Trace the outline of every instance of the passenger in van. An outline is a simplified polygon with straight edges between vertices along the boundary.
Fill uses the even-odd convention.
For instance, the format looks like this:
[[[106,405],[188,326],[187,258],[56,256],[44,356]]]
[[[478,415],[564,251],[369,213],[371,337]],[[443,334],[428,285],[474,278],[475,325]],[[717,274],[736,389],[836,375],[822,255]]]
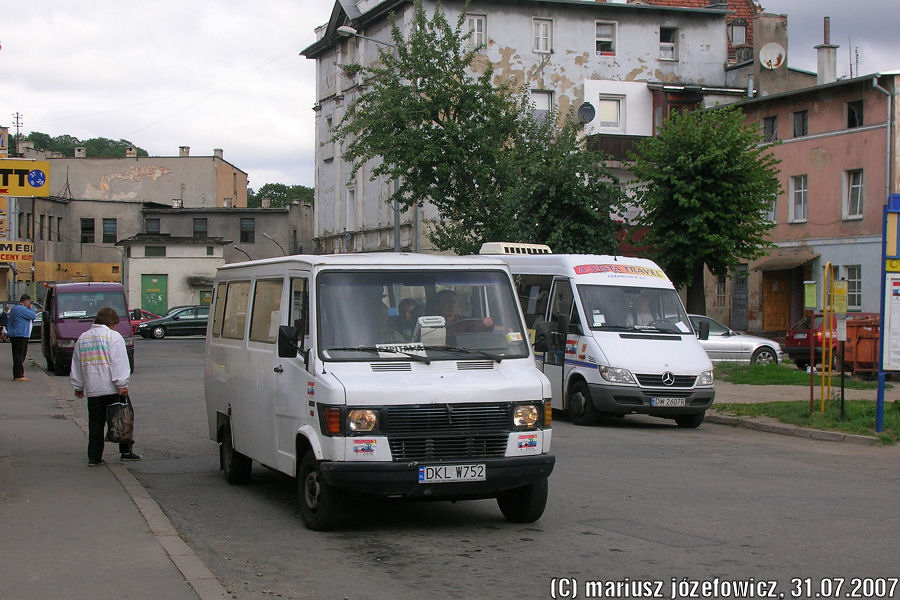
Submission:
[[[388,321],[388,308],[383,302],[378,301],[379,328],[378,343],[402,343],[408,341],[401,333],[401,332],[391,326]]]
[[[444,317],[448,334],[479,332],[492,330],[494,326],[493,320],[489,317],[481,319],[476,319],[463,315],[458,312],[458,300],[456,292],[450,289],[443,289],[436,294],[435,306],[439,315]]]
[[[397,323],[397,330],[408,339],[411,339],[412,333],[417,323],[418,317],[422,315],[422,309],[419,303],[415,300],[411,298],[403,298],[398,304],[399,317]]]
[[[646,295],[639,294],[636,298],[631,309],[632,314],[630,316],[631,324],[635,326],[646,326],[658,319],[651,311],[650,300]]]

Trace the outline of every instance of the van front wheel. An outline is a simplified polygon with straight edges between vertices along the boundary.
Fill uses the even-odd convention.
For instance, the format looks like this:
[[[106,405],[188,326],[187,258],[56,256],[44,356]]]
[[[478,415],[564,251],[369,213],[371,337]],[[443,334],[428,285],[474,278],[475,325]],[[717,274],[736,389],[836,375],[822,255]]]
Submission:
[[[325,481],[313,452],[309,449],[303,456],[297,476],[297,487],[299,508],[302,521],[307,528],[316,531],[328,531],[334,529],[339,521],[343,505],[343,496],[342,492]]]
[[[567,402],[567,411],[573,423],[577,425],[592,425],[596,423],[598,419],[598,414],[593,405],[588,387],[586,383],[582,381],[577,381],[572,385]]]
[[[498,505],[505,518],[509,521],[515,523],[530,523],[539,519],[543,514],[546,504],[548,493],[548,480],[545,478],[535,483],[505,491],[497,496]]]

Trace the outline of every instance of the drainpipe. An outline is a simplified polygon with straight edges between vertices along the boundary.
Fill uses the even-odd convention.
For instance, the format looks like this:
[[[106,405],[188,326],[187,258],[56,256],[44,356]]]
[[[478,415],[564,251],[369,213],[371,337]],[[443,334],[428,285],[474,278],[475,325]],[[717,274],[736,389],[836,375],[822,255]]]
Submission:
[[[885,204],[886,204],[891,192],[890,184],[891,180],[891,157],[892,153],[891,142],[892,102],[893,97],[890,91],[878,85],[877,74],[872,80],[872,87],[886,95],[886,103],[887,107],[886,118],[886,156],[885,160],[886,166],[886,172],[885,176],[886,182],[886,189],[884,199]]]

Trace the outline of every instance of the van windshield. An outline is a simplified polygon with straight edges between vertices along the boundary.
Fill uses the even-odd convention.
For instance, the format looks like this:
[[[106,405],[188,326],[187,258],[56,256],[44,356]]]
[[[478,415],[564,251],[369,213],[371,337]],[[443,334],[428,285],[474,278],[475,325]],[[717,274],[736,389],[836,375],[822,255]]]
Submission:
[[[498,360],[530,356],[527,341],[515,296],[507,274],[497,270],[468,271],[434,270],[325,271],[318,276],[316,284],[318,337],[321,357],[326,360],[357,361],[388,360],[416,360],[424,363],[433,360],[485,359]]]
[[[603,330],[657,332],[681,334],[693,333],[691,326],[680,299],[675,291],[670,289],[617,286],[577,285],[578,290],[589,328],[593,330]]]
[[[56,301],[57,319],[93,319],[101,308],[109,306],[115,310],[121,320],[129,320],[126,308],[124,294],[120,291],[109,290],[111,291],[89,291],[70,293],[58,293]]]

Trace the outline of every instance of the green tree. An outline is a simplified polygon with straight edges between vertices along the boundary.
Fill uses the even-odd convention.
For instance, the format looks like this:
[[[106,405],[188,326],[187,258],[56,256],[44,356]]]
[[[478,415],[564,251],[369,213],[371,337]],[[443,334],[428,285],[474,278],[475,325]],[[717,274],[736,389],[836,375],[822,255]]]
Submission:
[[[87,156],[91,158],[111,158],[124,157],[127,148],[135,145],[129,141],[122,139],[117,141],[106,138],[90,138],[83,141],[74,136],[64,134],[54,137],[41,132],[32,132],[27,135],[18,137],[18,141],[32,141],[35,149],[49,151],[58,152],[67,157],[73,157],[75,148],[81,146],[85,147]],[[149,156],[148,152],[141,148],[136,148],[138,156],[144,157]]]
[[[277,183],[266,183],[256,191],[252,189],[248,189],[248,207],[260,207],[262,204],[262,199],[267,197],[270,201],[270,207],[288,207],[295,200],[312,203],[314,199],[313,188],[301,185],[289,185]]]
[[[645,243],[676,286],[687,286],[687,307],[690,312],[705,313],[705,297],[703,283],[704,266],[717,276],[725,275],[741,262],[760,257],[771,244],[766,237],[772,225],[765,216],[770,204],[781,191],[777,178],[779,161],[770,153],[757,126],[745,123],[743,112],[736,106],[685,113],[672,113],[662,126],[657,136],[642,140],[635,150],[633,172],[643,185],[636,198],[641,212],[636,224],[646,227]]]
[[[332,141],[347,143],[343,156],[352,163],[355,174],[367,161],[376,161],[369,174],[372,181],[382,176],[398,183],[391,199],[405,209],[429,201],[437,210],[440,219],[430,224],[429,237],[438,249],[475,253],[483,240],[508,240],[549,243],[564,248],[583,232],[589,240],[606,239],[605,227],[609,220],[610,176],[597,177],[599,170],[578,145],[578,126],[572,123],[558,127],[555,117],[535,121],[530,110],[523,110],[523,100],[510,83],[496,81],[492,65],[484,62],[478,48],[467,48],[463,30],[465,7],[455,25],[451,25],[438,5],[429,19],[418,0],[407,40],[393,19],[391,37],[395,48],[379,48],[379,62],[371,65],[343,65],[346,75],[363,77],[365,91],[353,102],[335,131]],[[586,231],[599,222],[603,225],[596,231]]]

